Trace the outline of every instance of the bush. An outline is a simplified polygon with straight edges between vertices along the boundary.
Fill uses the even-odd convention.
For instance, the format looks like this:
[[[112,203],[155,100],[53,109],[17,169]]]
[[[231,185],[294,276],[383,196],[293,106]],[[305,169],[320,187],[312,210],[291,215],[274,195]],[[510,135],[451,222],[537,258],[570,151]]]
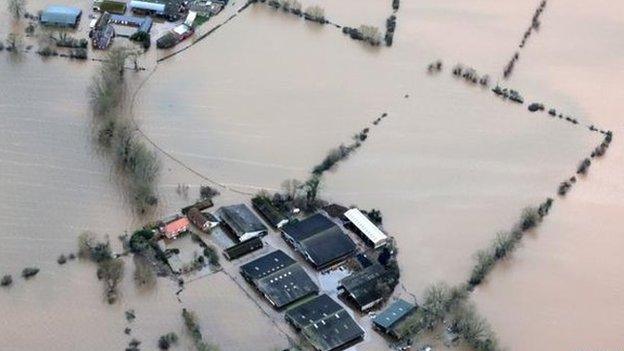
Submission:
[[[113,304],[117,299],[117,286],[123,277],[124,271],[124,261],[119,258],[113,258],[105,260],[99,263],[98,274],[99,278],[104,281],[106,288],[106,294],[107,300],[109,304]]]
[[[479,285],[494,266],[496,259],[493,253],[488,250],[479,250],[475,255],[477,263],[473,268],[469,279],[468,284],[473,287]]]
[[[151,46],[151,35],[148,33],[144,31],[137,31],[137,32],[130,36],[130,40],[141,43],[142,47],[146,50],[150,48]]]
[[[7,274],[8,275],[4,275],[0,281],[0,286],[5,287],[7,287],[11,285],[13,281],[12,276]]]
[[[466,344],[476,351],[493,351],[500,350],[497,339],[488,322],[483,318],[479,316],[473,304],[463,304],[452,313],[450,320],[451,330],[460,335]]]
[[[195,313],[186,309],[182,309],[182,316],[184,320],[185,325],[194,342],[195,346],[198,351],[218,351],[218,348],[203,341],[203,337],[201,333],[199,324]]]
[[[210,186],[206,185],[202,185],[201,187],[200,185],[200,197],[202,200],[206,200],[211,199],[216,196],[220,195],[220,192],[216,189]]]
[[[33,267],[27,267],[22,270],[22,277],[26,279],[33,277],[38,274],[39,270],[40,272],[39,268]]]
[[[585,175],[587,172],[591,164],[591,160],[588,158],[587,158],[582,161],[581,162],[578,167],[576,173],[579,174]]]
[[[171,347],[169,346],[176,344],[178,340],[178,337],[176,333],[172,332],[169,333],[164,335],[163,335],[159,338],[158,345],[159,349],[162,350],[167,350]]]
[[[361,34],[363,38],[363,40],[374,46],[376,46],[380,44],[382,38],[381,33],[378,28],[378,27],[367,25],[361,25],[358,29],[358,30]]]
[[[321,23],[325,23],[326,22],[324,9],[318,6],[310,6],[304,11],[304,15],[306,19],[314,21]]]
[[[210,246],[206,246],[203,252],[204,256],[208,259],[209,264],[215,267],[220,267],[219,256],[216,249],[214,247]]]

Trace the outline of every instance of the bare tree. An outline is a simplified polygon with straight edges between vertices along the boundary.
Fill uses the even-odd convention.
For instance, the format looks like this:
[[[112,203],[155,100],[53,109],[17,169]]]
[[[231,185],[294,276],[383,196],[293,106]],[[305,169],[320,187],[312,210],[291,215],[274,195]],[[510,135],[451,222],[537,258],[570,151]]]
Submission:
[[[7,8],[9,12],[17,22],[21,17],[25,12],[25,0],[8,0],[7,3]]]

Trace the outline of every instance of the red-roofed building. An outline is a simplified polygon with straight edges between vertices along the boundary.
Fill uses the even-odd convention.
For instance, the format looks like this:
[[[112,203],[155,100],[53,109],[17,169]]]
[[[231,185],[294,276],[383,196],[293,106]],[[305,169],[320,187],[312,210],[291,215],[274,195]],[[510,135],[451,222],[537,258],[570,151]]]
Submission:
[[[163,233],[167,239],[173,239],[179,235],[179,234],[184,232],[188,230],[189,225],[189,221],[186,217],[182,217],[166,224],[164,228]]]

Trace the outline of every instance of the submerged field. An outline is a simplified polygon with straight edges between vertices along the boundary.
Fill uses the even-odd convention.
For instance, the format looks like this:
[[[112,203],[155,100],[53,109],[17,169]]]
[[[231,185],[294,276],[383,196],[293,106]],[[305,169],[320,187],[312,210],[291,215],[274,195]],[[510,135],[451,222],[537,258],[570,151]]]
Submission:
[[[308,23],[261,6],[251,7],[207,39],[159,66],[139,94],[135,111],[140,127],[164,150],[202,174],[239,190],[277,189],[285,178],[305,178],[331,147],[350,142],[351,136],[385,112],[389,116],[371,129],[369,141],[325,179],[321,196],[341,203],[382,209],[385,230],[397,238],[403,287],[419,296],[427,285],[438,281],[463,282],[472,266],[472,254],[514,223],[522,208],[554,195],[559,182],[570,175],[600,139],[583,128],[528,112],[525,107],[496,99],[490,92],[452,78],[449,68],[459,61],[497,79],[529,22],[536,4],[524,2],[495,6],[479,1],[401,3],[393,48],[372,49],[349,39],[337,29]],[[149,350],[160,335],[173,330],[182,334],[181,306],[190,307],[198,313],[205,338],[226,350],[269,350],[286,347],[289,343],[234,283],[220,273],[191,283],[177,301],[175,283],[161,279],[154,293],[137,292],[131,279],[132,267],[127,265],[120,304],[110,307],[102,301],[100,284],[95,278],[95,268],[85,263],[55,264],[57,255],[75,250],[77,234],[84,229],[115,237],[138,226],[107,163],[93,146],[85,91],[97,63],[46,62],[32,55],[17,61],[0,52],[0,165],[3,175],[0,201],[3,245],[0,249],[0,272],[17,272],[26,265],[37,265],[43,270],[34,280],[0,292],[0,314],[13,321],[0,325],[0,336],[9,349],[123,349],[128,341],[123,310],[135,308],[138,319],[130,325]],[[552,214],[534,235],[529,235],[511,259],[496,269],[472,297],[509,350],[620,347],[621,339],[622,262],[618,258],[622,186],[617,182],[623,152],[617,143],[563,201],[557,201]],[[618,83],[621,79],[621,57],[607,38],[621,31],[621,20],[609,14],[613,2],[605,1],[587,14],[580,6],[549,3],[540,32],[531,38],[507,86],[518,88],[529,101],[548,102],[588,123],[596,123],[620,134]],[[324,6],[328,17],[343,25],[371,23],[382,27],[391,4],[312,2]],[[205,182],[164,156],[159,189],[163,196],[160,213],[171,213],[189,201],[174,194],[178,183],[192,184],[192,191]],[[437,76],[428,76],[425,66],[435,59],[443,59],[447,68]],[[216,205],[245,200],[243,196],[224,191]],[[356,350],[378,350],[380,340],[367,338]],[[127,76],[136,83],[148,75],[141,73]],[[562,37],[576,37],[571,43],[561,42]],[[582,19],[592,25],[577,26]]]

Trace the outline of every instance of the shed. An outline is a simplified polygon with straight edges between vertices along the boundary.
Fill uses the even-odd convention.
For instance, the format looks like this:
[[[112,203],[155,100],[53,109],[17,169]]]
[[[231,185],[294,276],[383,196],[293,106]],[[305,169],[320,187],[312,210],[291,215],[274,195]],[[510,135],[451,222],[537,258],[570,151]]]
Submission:
[[[339,262],[343,260],[355,252],[356,247],[352,240],[333,222],[322,214],[317,213],[301,221],[284,225],[281,229],[285,240],[289,243],[299,252],[317,269],[323,269]]]
[[[342,350],[357,343],[363,339],[364,332],[343,307],[327,295],[323,294],[290,309],[286,311],[285,316],[286,321],[293,326],[296,330],[301,332],[304,338],[318,351],[323,351]]]
[[[52,5],[47,7],[42,13],[41,16],[40,21],[42,25],[50,26],[67,27],[75,28],[77,27],[81,17],[82,11],[81,9],[74,7]]]
[[[126,10],[126,3],[121,1],[105,0],[95,0],[93,4],[93,9],[94,11],[111,13],[123,15]]]
[[[263,243],[261,239],[257,237],[254,237],[230,247],[224,250],[223,254],[229,261],[239,258],[252,252],[260,249],[263,247]]]
[[[385,245],[388,239],[387,235],[382,232],[374,223],[357,208],[352,208],[344,213],[345,216],[353,226],[355,230],[365,241],[369,245],[375,248],[381,247]]]
[[[240,272],[242,276],[260,292],[275,308],[279,309],[291,304],[308,296],[317,294],[319,290],[315,283],[310,278],[302,267],[293,259],[282,251],[277,250],[252,261],[240,267]]]
[[[394,332],[395,327],[402,321],[416,310],[416,306],[402,299],[398,299],[373,319],[374,327],[384,333],[396,336]]]

